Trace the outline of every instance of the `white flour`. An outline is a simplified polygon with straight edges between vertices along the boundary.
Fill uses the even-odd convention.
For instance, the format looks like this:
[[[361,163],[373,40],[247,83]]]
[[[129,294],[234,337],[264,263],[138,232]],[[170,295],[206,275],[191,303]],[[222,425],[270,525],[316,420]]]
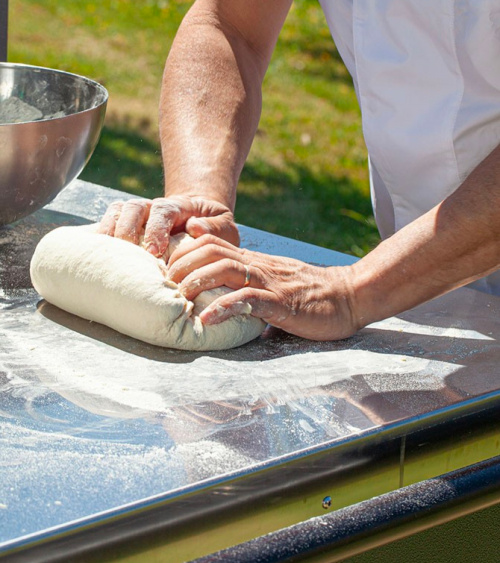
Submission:
[[[21,356],[29,357],[42,382],[78,405],[96,414],[129,418],[141,417],[148,413],[160,413],[173,407],[209,401],[244,400],[250,404],[262,400],[275,404],[293,403],[316,388],[361,375],[384,374],[384,379],[400,378],[399,388],[409,390],[423,386],[433,390],[443,385],[443,378],[458,369],[460,365],[407,354],[395,348],[392,352],[352,348],[329,350],[327,344],[311,344],[312,349],[298,353],[288,349],[286,343],[276,357],[250,360],[239,357],[234,359],[204,355],[192,355],[188,361],[169,361],[169,355],[165,352],[161,359],[148,359],[92,339],[71,338],[74,334],[40,316],[35,318],[32,332],[23,332],[22,338],[16,339],[16,346],[22,346]],[[400,323],[411,333],[413,323]],[[416,374],[411,378],[403,378],[408,374]],[[441,338],[441,345],[447,345]]]

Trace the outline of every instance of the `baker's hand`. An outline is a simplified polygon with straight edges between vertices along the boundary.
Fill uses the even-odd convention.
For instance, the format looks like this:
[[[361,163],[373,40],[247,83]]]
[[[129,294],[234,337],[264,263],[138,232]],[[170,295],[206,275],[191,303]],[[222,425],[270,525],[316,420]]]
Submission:
[[[335,340],[351,336],[360,328],[353,310],[354,301],[351,288],[349,267],[329,268],[316,267],[293,259],[268,255],[236,247],[226,242],[209,235],[205,235],[178,248],[169,259],[169,278],[180,285],[180,290],[191,301],[202,291],[221,286],[227,286],[235,291],[218,298],[199,315],[204,324],[217,324],[232,316],[248,312],[250,304],[251,314],[274,326],[296,335],[313,340]]]
[[[159,198],[152,200],[133,199],[126,202],[115,202],[110,205],[102,218],[98,228],[98,232],[126,240],[138,245],[140,236],[144,233],[144,243],[147,250],[156,256],[162,256],[168,247],[170,234],[183,231],[196,238],[204,234],[211,234],[237,245],[239,244],[239,236],[231,209],[220,203],[200,196],[179,196],[175,195],[167,198]]]

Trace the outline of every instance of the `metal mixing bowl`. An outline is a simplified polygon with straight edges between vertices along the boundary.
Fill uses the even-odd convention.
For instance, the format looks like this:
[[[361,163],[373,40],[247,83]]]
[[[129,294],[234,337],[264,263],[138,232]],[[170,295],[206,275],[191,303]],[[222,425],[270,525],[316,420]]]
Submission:
[[[65,187],[80,174],[95,149],[102,128],[108,96],[106,89],[99,84],[84,77],[52,69],[12,63],[0,63],[0,225],[8,224],[34,212],[49,202]]]

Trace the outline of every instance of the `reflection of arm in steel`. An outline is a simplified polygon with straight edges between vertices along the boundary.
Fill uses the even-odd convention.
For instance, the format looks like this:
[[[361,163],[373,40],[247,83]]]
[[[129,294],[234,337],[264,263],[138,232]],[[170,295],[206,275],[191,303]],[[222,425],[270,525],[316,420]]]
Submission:
[[[324,389],[324,392],[344,401],[354,407],[375,424],[380,426],[412,416],[422,414],[424,408],[440,409],[450,404],[456,403],[464,399],[464,395],[449,387],[445,382],[435,388],[421,389],[416,388],[411,390],[405,389],[396,389],[386,391],[374,390],[369,383],[369,378],[358,376],[349,381],[343,381],[341,385],[332,385]]]
[[[161,414],[160,419],[165,431],[173,438],[176,443],[186,443],[207,438],[223,428],[228,430],[256,422],[250,415],[266,406],[264,402],[259,401],[254,405],[249,406],[245,401],[216,401],[172,407],[170,412]]]
[[[254,411],[259,409],[265,407],[265,403],[261,401],[254,405],[250,406],[239,401],[237,402],[242,404],[233,404],[229,401],[216,401],[204,403],[201,405],[186,405],[180,408],[186,413],[186,417],[203,424],[203,420],[214,424],[224,424],[230,422],[235,419],[244,414],[250,414]]]
[[[8,0],[0,0],[0,62],[7,61],[7,50],[8,28]]]

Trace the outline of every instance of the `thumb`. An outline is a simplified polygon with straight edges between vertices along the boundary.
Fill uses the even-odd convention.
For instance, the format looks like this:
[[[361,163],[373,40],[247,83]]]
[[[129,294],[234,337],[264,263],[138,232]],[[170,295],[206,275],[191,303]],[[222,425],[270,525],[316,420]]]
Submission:
[[[205,234],[210,234],[227,241],[236,246],[239,246],[240,239],[237,227],[232,217],[232,214],[227,213],[214,217],[190,217],[185,224],[185,231],[194,238],[197,238]]]

